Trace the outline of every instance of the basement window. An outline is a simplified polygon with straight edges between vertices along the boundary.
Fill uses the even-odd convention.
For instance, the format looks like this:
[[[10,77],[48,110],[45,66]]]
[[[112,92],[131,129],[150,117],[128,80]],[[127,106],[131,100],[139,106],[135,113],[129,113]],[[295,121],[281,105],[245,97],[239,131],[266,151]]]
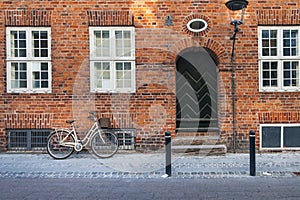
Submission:
[[[41,151],[46,150],[47,138],[51,131],[50,129],[38,130],[22,130],[16,129],[18,130],[8,130],[7,137],[7,150],[24,151],[30,150],[33,151]]]
[[[136,130],[134,129],[114,129],[113,131],[117,136],[119,144],[119,149],[126,150],[135,150],[136,144]]]
[[[265,125],[261,125],[260,132],[261,143],[260,145],[261,149],[272,149],[276,150],[285,149],[290,149],[292,150],[297,149],[295,150],[300,149],[300,124],[263,124]]]

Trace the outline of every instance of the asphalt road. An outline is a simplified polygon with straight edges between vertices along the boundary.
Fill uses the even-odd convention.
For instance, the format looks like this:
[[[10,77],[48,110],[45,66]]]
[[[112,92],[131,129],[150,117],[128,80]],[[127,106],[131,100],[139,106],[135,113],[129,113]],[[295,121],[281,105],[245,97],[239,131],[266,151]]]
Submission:
[[[81,179],[77,178],[63,179],[50,179],[6,178],[0,179],[0,199],[6,200],[13,199],[29,199],[31,200],[40,199],[112,199],[116,200],[121,199],[174,199],[227,199],[225,200],[235,199],[239,200],[246,199],[253,199],[257,200],[262,199],[266,200],[287,199],[300,199],[300,177],[293,177],[258,177],[236,178],[189,179],[173,178],[135,179],[115,178],[105,179],[101,178],[91,179]]]

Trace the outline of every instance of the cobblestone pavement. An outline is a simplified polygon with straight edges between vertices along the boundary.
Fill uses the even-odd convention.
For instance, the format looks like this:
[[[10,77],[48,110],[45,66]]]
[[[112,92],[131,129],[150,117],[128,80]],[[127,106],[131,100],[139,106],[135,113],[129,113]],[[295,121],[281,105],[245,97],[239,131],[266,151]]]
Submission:
[[[64,160],[55,160],[46,154],[16,154],[2,153],[0,156],[0,178],[160,178],[165,176],[165,153],[148,153],[144,154],[140,153],[117,153],[114,157],[107,159],[99,159],[90,154],[86,153],[74,154],[70,157]],[[227,154],[224,156],[194,156],[172,155],[172,178],[210,178],[243,177],[250,177],[249,172],[249,154]],[[272,154],[256,154],[256,176],[287,177],[296,176],[297,172],[300,172],[300,153],[276,153]]]

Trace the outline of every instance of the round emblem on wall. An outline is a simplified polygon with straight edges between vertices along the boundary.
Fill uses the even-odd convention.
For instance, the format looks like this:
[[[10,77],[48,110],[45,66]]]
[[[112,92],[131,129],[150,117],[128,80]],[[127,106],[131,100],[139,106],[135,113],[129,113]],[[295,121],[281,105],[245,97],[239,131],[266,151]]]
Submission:
[[[208,24],[205,20],[201,19],[200,19],[196,18],[198,19],[193,19],[188,22],[187,25],[187,29],[192,32],[197,33],[201,32],[207,29],[208,25]]]

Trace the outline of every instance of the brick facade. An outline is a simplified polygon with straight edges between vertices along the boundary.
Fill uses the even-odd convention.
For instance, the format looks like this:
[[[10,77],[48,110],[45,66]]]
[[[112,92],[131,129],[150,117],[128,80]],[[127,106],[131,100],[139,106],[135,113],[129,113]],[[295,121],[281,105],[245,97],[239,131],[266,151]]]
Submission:
[[[219,126],[222,138],[231,150],[233,141],[231,103],[231,67],[230,58],[233,42],[229,39],[233,32],[233,28],[230,24],[230,16],[223,0],[194,1],[196,0],[146,1],[121,0],[95,1],[74,0],[68,1],[23,1],[13,0],[0,2],[0,87],[1,94],[0,101],[0,146],[2,150],[6,150],[6,135],[7,129],[15,129],[48,128],[65,126],[65,119],[76,119],[81,131],[85,130],[90,123],[87,118],[88,111],[97,110],[100,116],[111,118],[112,126],[119,128],[135,128],[137,132],[137,150],[156,150],[164,147],[164,132],[169,129],[175,136],[176,120],[176,82],[175,73],[177,56],[186,49],[194,47],[205,47],[219,68],[218,108]],[[260,123],[299,123],[300,92],[259,92],[258,48],[258,25],[300,25],[300,3],[290,0],[285,1],[273,0],[254,0],[249,2],[245,17],[245,24],[241,25],[235,48],[236,113],[237,141],[238,146],[242,151],[247,150],[249,130],[254,130],[258,133]],[[89,54],[89,30],[90,26],[134,26],[136,43],[136,92],[127,94],[121,93],[90,93]],[[37,94],[7,93],[6,38],[6,27],[17,26],[51,27],[52,55],[52,92],[48,94]],[[192,18],[200,18],[208,21],[208,28],[203,32],[196,34],[187,30],[186,23]],[[166,15],[172,15],[174,26],[169,27],[164,24]]]

